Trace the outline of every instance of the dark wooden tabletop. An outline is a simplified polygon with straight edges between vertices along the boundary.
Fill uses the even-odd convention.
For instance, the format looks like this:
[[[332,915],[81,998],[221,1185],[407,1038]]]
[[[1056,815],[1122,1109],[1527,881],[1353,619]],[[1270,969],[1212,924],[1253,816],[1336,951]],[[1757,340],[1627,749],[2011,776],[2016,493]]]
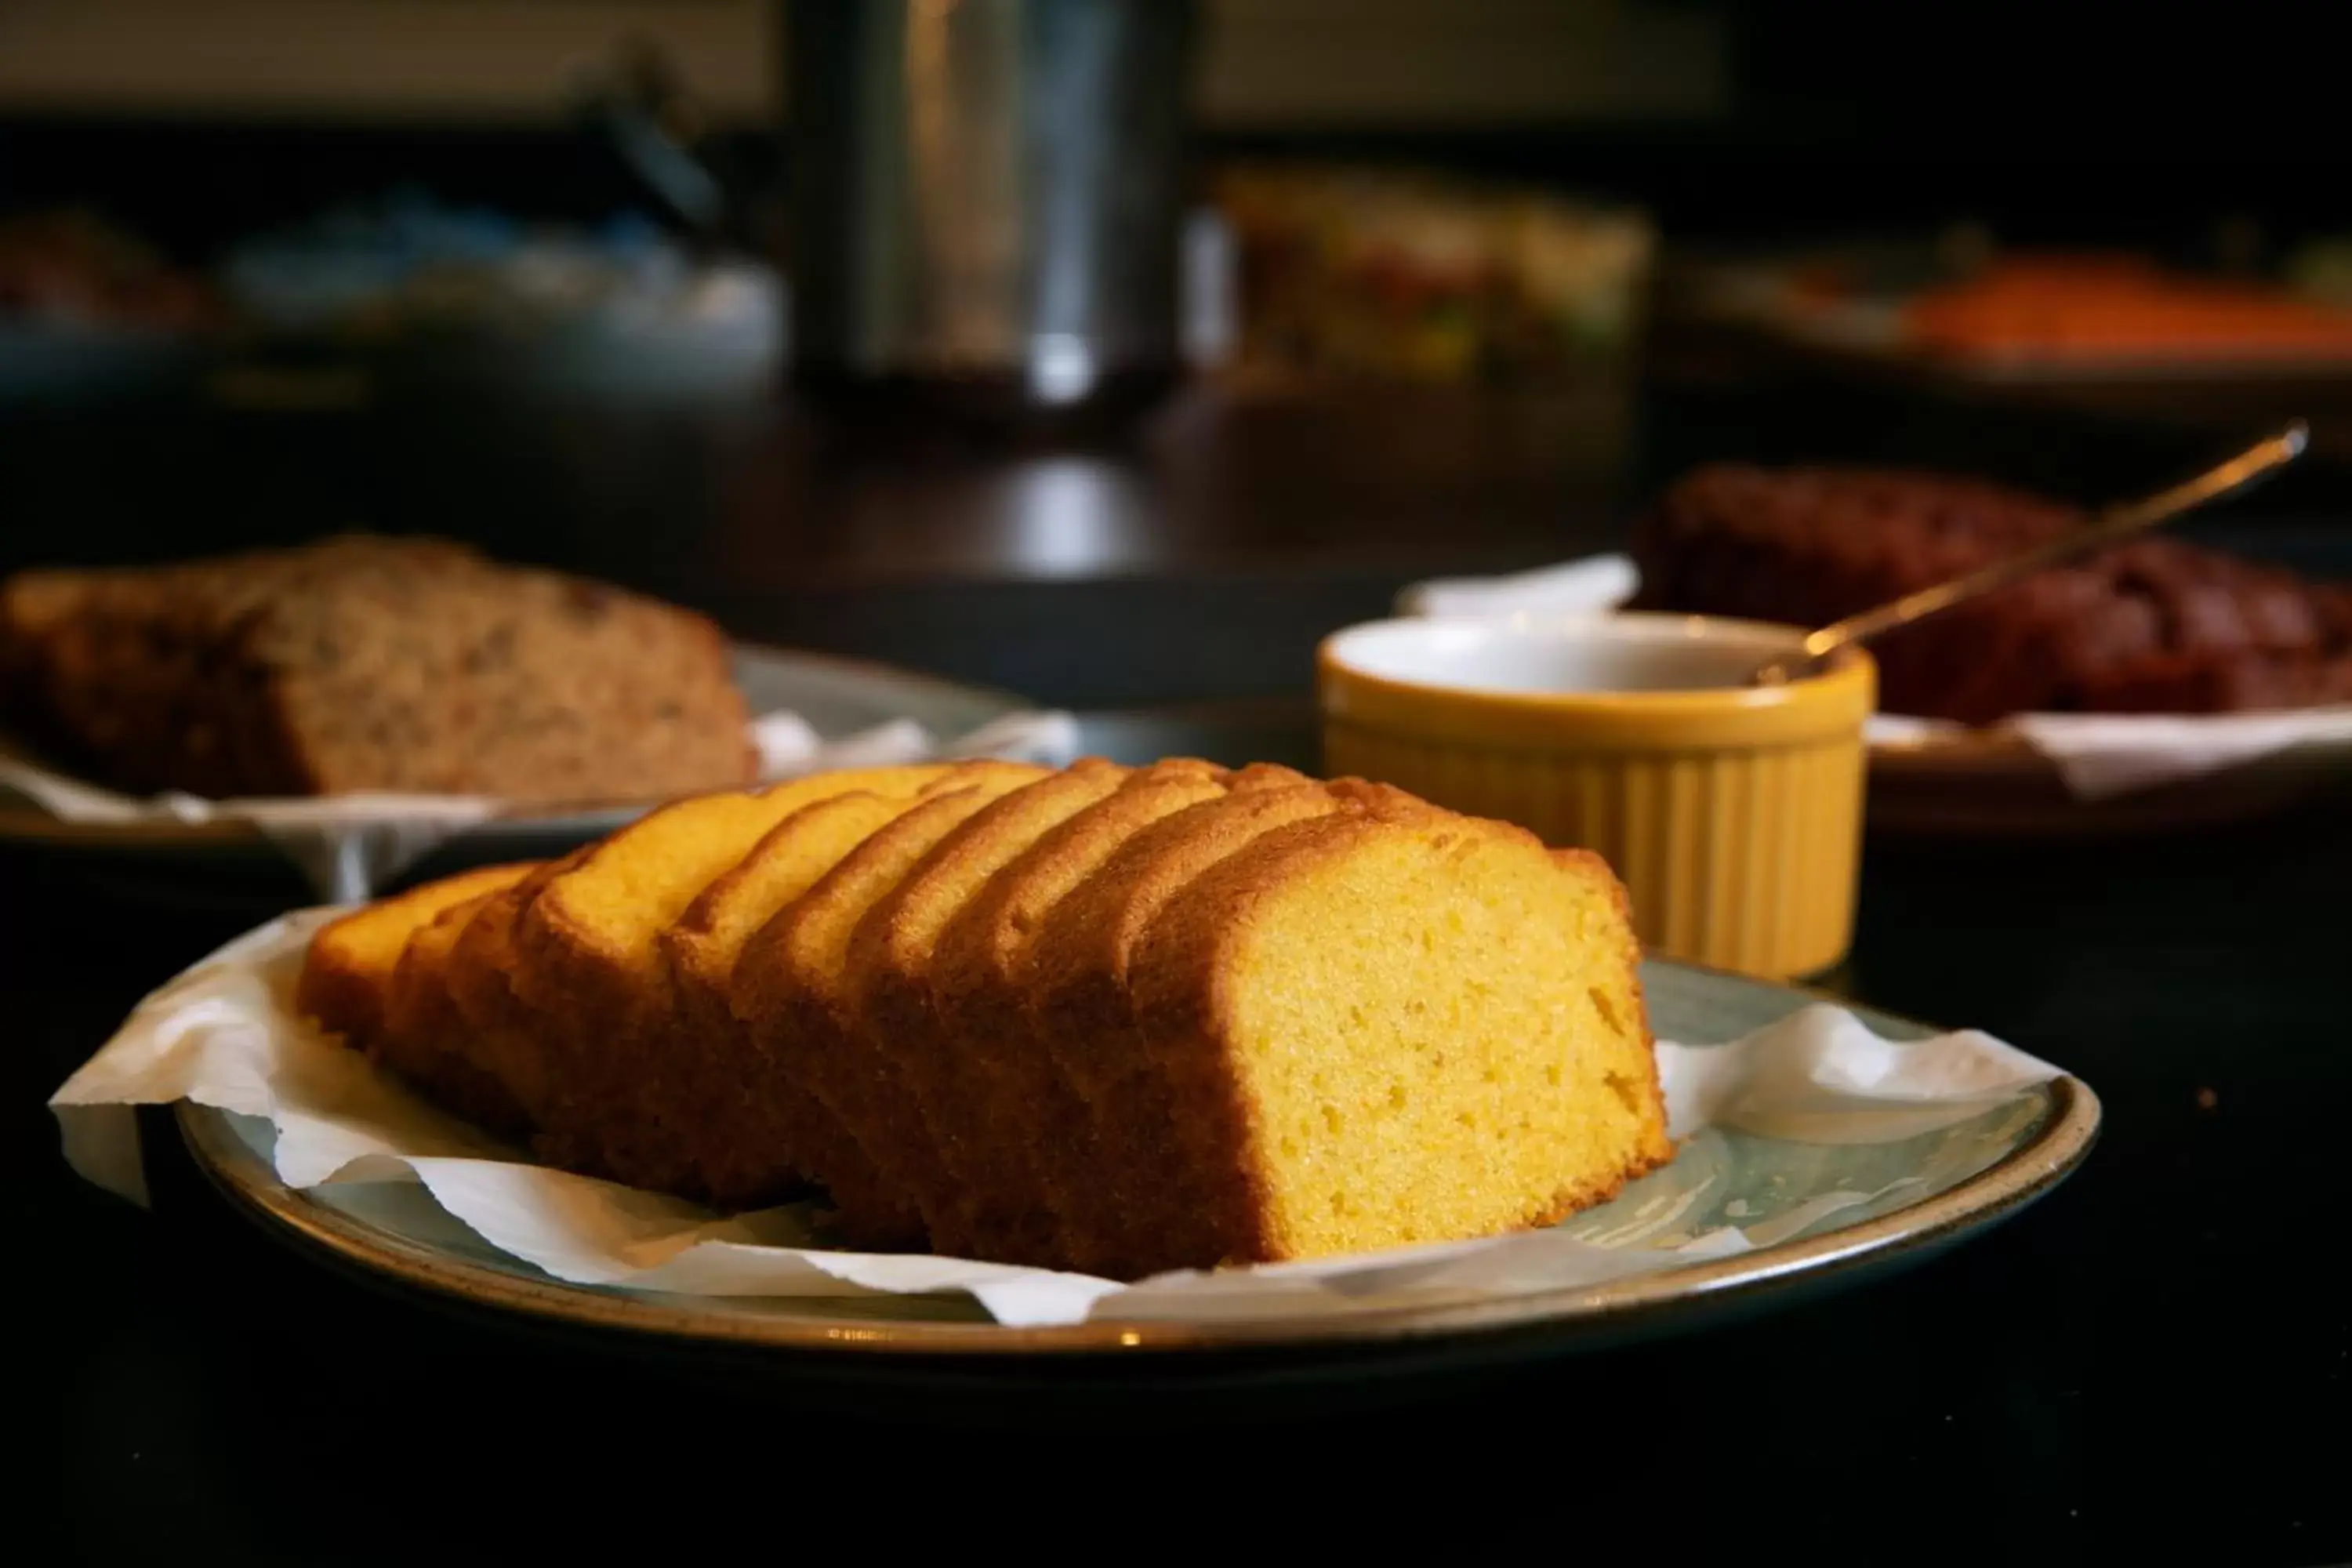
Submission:
[[[1458,1549],[1620,1542],[1649,1556],[1705,1536],[1804,1544],[1809,1557],[2314,1563],[2352,1555],[2352,1313],[2328,1264],[2352,1068],[2352,822],[2341,801],[2192,839],[2017,846],[1873,840],[1853,957],[1827,984],[1890,1011],[1988,1029],[2088,1079],[2105,1101],[2106,1134],[2083,1172],[2034,1210],[1908,1274],[1681,1340],[1393,1380],[1366,1369],[1334,1384],[1213,1375],[1112,1390],[947,1369],[891,1387],[691,1366],[460,1318],[319,1269],[233,1215],[163,1139],[150,1139],[159,1202],[145,1214],[82,1186],[59,1163],[45,1098],[147,989],[267,910],[185,886],[169,905],[93,884],[79,861],[0,852],[0,993],[9,999],[20,1388],[26,1385],[24,1531],[66,1526],[57,1559],[327,1562],[608,1555],[625,1528],[666,1527],[674,1551],[808,1549],[783,1530],[822,1515],[835,1547],[919,1529],[1108,1552],[1163,1537],[1221,1552],[1261,1513],[1329,1531],[1446,1527]],[[435,527],[618,575],[722,611],[742,634],[891,656],[1083,707],[1100,750],[1313,762],[1305,657],[1319,631],[1376,610],[1412,575],[1538,561],[1612,538],[1649,476],[1710,438],[1799,428],[1798,411],[1641,395],[1610,407],[1421,396],[1348,408],[1287,399],[1180,401],[1128,444],[1012,454],[949,441],[889,447],[788,418],[541,422],[530,432],[318,426],[303,443],[161,415],[98,435],[60,419],[41,454],[3,441],[14,559],[205,549],[346,522]],[[2153,458],[2137,436],[2044,426],[2080,455],[2086,487]],[[2325,522],[2266,534],[2283,552],[2342,562],[2343,533]],[[1895,449],[1884,413],[1857,452]]]

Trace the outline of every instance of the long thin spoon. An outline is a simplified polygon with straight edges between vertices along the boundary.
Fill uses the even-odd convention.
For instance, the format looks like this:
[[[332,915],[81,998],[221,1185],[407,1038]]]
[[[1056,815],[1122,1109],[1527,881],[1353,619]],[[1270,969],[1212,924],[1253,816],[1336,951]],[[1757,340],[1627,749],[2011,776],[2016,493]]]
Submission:
[[[2202,474],[2147,498],[2110,507],[2084,527],[2023,552],[1810,632],[1797,655],[1766,664],[1750,679],[1757,685],[1777,685],[1794,679],[1843,648],[1864,644],[1896,628],[1913,625],[2071,558],[2105,547],[2246,489],[2294,460],[2307,446],[2307,426],[2299,419],[2281,432]]]

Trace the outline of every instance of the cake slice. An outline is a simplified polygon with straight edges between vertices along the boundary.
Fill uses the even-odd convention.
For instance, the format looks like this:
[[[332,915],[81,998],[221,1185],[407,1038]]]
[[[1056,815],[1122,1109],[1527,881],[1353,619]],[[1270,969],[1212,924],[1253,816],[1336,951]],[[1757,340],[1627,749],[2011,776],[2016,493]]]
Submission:
[[[897,1100],[903,1089],[876,1054],[855,1049],[845,970],[851,940],[864,916],[899,884],[942,839],[996,796],[977,787],[935,794],[879,828],[748,940],[730,984],[731,1009],[751,1026],[755,1046],[768,1057],[762,1075],[803,1084],[837,1117],[878,1172],[887,1201],[877,1203],[837,1182],[832,1170],[815,1173],[833,1192],[844,1230],[863,1246],[916,1239],[892,1228],[917,1209],[914,1194],[923,1188],[922,1163],[936,1158],[926,1143],[892,1136],[906,1124]]]
[[[860,1213],[873,1213],[891,1200],[847,1128],[794,1077],[770,1071],[770,1058],[753,1047],[750,1022],[735,1015],[730,993],[734,972],[748,939],[860,844],[921,799],[855,791],[806,805],[769,831],[737,865],[718,878],[659,938],[675,999],[671,1038],[661,1049],[667,1089],[656,1113],[673,1125],[694,1128],[698,1184],[716,1202],[734,1207],[768,1200],[796,1181],[814,1180],[821,1171]],[[992,763],[969,765],[945,774],[931,793],[956,780],[1000,790],[1015,776]],[[887,1229],[911,1231],[917,1223],[910,1212]]]
[[[1639,954],[1619,884],[1595,856],[1550,852],[1524,829],[1444,814],[1373,808],[1300,822],[1266,834],[1196,878],[1154,920],[1131,961],[1129,983],[1142,1050],[1137,1071],[1165,1085],[1176,1135],[1150,1185],[1124,1190],[1111,1251],[1138,1273],[1322,1256],[1482,1236],[1558,1221],[1672,1155],[1638,981]],[[1100,1131],[1112,1146],[1158,1132],[1113,1123]]]
[[[512,884],[502,884],[445,909],[410,935],[400,953],[386,994],[381,1039],[403,1052],[417,1049],[421,1042],[435,1038],[455,1040],[466,1027],[450,990],[450,963],[459,937],[478,910]]]
[[[383,1038],[392,979],[410,937],[446,910],[520,880],[537,863],[485,867],[427,883],[362,907],[322,927],[311,941],[296,986],[296,1007],[357,1048],[372,1051]]]
[[[594,847],[592,844],[535,868],[520,880],[488,896],[465,916],[450,942],[443,979],[449,1007],[462,1026],[462,1048],[533,1134],[534,1150],[555,1163],[576,1164],[576,1153],[550,1140],[546,1131],[554,1089],[547,1039],[515,994],[512,979],[517,964],[513,930],[521,911],[551,879],[583,859]]]
[[[993,1258],[1057,1258],[1063,1255],[1062,1218],[1045,1184],[1037,1145],[1086,1125],[1087,1110],[1057,1075],[1049,1051],[1031,1030],[1028,1004],[1039,938],[1057,909],[1136,834],[1178,811],[1226,795],[1308,784],[1293,770],[1261,763],[1234,773],[1181,758],[1139,769],[1111,794],[1048,833],[986,884],[942,930],[931,967],[930,997],[940,1032],[960,1052],[962,1091],[948,1104],[965,1189],[950,1217],[953,1229],[933,1238],[942,1249]]]
[[[531,1124],[501,1080],[488,1069],[450,991],[449,963],[457,941],[475,914],[515,882],[505,882],[446,909],[414,932],[402,951],[388,990],[377,1058],[439,1105],[500,1135],[520,1141],[530,1138]]]
[[[1266,833],[1297,821],[1360,807],[1369,795],[1363,785],[1308,784],[1232,795],[1175,814],[1132,837],[1093,877],[1056,907],[1038,936],[1029,1000],[1030,1036],[1052,1059],[1054,1071],[1066,1090],[1051,1104],[1084,1106],[1084,1117],[1041,1131],[1034,1141],[1048,1201],[1062,1218],[1062,1238],[1054,1250],[1066,1267],[1111,1275],[1134,1271],[1110,1250],[1128,1188],[1153,1182],[1161,1150],[1102,1141],[1110,1127],[1125,1137],[1153,1121],[1144,1106],[1113,1107],[1118,1097],[1156,1094],[1157,1084],[1122,1075],[1138,1052],[1119,1046],[1136,1026],[1127,984],[1129,968],[1141,935],[1166,904],[1202,872]]]
[[[971,1184],[955,1142],[971,1089],[961,1068],[959,1046],[940,1026],[930,991],[931,963],[941,931],[988,881],[1053,828],[1118,788],[1129,771],[1098,759],[1087,759],[1003,796],[949,833],[861,919],[845,951],[843,979],[846,1049],[869,1060],[858,1070],[898,1087],[876,1103],[888,1120],[879,1135],[893,1145],[926,1152],[902,1164],[935,1251],[955,1247],[952,1215]]]
[[[544,1131],[576,1151],[574,1157],[630,1184],[674,1191],[690,1182],[697,1128],[665,1124],[657,1110],[667,1095],[659,1040],[677,1005],[658,938],[713,881],[742,858],[766,832],[807,805],[855,790],[910,799],[950,773],[950,763],[819,773],[750,793],[728,792],[676,802],[636,819],[546,883],[515,915],[513,991],[541,1033],[560,1089],[541,1119]],[[1009,779],[1031,780],[1045,771],[1007,763],[986,763]]]

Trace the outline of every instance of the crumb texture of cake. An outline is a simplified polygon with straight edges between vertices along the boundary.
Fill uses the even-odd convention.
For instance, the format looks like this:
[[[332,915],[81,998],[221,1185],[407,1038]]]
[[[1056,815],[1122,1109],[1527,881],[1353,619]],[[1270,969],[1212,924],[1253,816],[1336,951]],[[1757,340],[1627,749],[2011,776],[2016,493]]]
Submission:
[[[1136,1070],[1166,1082],[1171,1126],[1155,1188],[1125,1204],[1118,1255],[1139,1260],[1172,1257],[1196,1266],[1347,1253],[1551,1224],[1670,1156],[1631,941],[1616,881],[1596,859],[1559,860],[1525,832],[1461,818],[1351,813],[1312,819],[1269,834],[1197,879],[1160,915],[1136,957],[1130,983],[1143,1045]]]
[[[1383,785],[1175,759],[1132,770],[1092,758],[1059,771],[990,762],[849,772],[678,802],[556,862],[477,870],[367,906],[320,929],[297,986],[296,1004],[436,1101],[563,1166],[732,1208],[772,1203],[814,1185],[830,1199],[839,1240],[1129,1278],[1477,1237],[1557,1222],[1671,1156],[1622,889],[1594,856],[1546,847],[1520,828],[1454,815]]]
[[[211,797],[313,795],[367,791],[481,795],[537,803],[641,800],[749,783],[758,763],[722,632],[706,618],[607,585],[545,571],[502,566],[445,541],[358,538],[160,568],[23,573],[0,587],[0,697],[10,722],[103,783],[136,793],[174,789]]]
[[[1873,644],[1888,710],[1982,725],[2021,711],[2220,712],[2352,701],[2352,585],[2319,583],[2169,539],[2143,539],[2057,567]],[[1981,481],[1931,474],[1833,468],[1774,470],[1727,465],[1701,469],[1671,487],[1637,531],[1633,549],[1642,584],[1632,607],[1816,626],[1828,624],[2036,545],[2088,522],[2079,509]]]

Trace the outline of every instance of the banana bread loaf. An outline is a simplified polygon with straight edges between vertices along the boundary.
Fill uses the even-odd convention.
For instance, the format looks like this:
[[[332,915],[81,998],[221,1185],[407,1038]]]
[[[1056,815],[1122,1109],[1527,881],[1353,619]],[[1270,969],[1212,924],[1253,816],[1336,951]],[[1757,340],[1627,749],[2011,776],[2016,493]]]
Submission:
[[[706,619],[608,586],[543,571],[500,566],[447,542],[346,537],[303,548],[156,568],[23,573],[0,588],[0,697],[13,723],[101,782],[133,792],[176,790],[218,798],[389,791],[487,795],[541,803],[634,800],[748,783],[757,764],[721,633]]]

